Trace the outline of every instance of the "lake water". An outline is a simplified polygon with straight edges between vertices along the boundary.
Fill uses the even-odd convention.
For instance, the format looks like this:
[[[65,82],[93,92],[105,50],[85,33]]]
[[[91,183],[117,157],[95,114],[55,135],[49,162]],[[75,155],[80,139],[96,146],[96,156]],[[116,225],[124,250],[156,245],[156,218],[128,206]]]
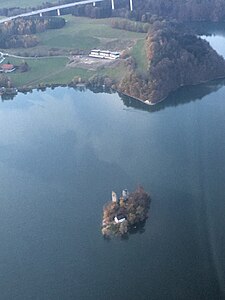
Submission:
[[[68,88],[48,89],[44,92],[34,91],[28,95],[18,94],[13,101],[0,102],[0,171],[1,193],[0,218],[0,254],[1,300],[51,299],[102,300],[110,299],[138,300],[159,299],[225,299],[225,141],[225,81],[216,81],[202,86],[183,89],[155,107],[147,107],[134,100],[120,97],[116,94],[96,93],[89,91],[78,91]],[[100,231],[103,204],[110,199],[112,189],[118,192],[125,187],[133,191],[139,183],[150,193],[152,200],[150,214],[143,233],[131,234],[128,240],[115,239],[105,242]]]

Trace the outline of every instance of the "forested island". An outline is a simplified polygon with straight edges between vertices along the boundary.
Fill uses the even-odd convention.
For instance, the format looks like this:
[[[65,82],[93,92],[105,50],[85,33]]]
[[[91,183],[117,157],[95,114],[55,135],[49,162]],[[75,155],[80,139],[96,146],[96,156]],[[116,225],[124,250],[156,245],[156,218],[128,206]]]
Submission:
[[[122,0],[116,3],[115,11],[111,7],[111,1],[106,0],[101,3],[84,5],[63,9],[60,14],[65,15],[70,13],[73,17],[45,15],[40,17],[38,15],[10,20],[0,25],[0,51],[7,49],[11,57],[7,58],[7,64],[15,66],[15,72],[11,74],[1,66],[0,86],[7,88],[16,88],[20,91],[24,91],[63,84],[72,86],[83,85],[92,89],[103,87],[114,90],[135,98],[147,104],[155,104],[164,99],[172,92],[183,86],[194,85],[215,79],[225,77],[225,60],[215,52],[206,41],[201,39],[196,33],[181,24],[187,21],[225,21],[225,5],[224,1],[214,0],[205,1],[199,0],[186,0],[182,2],[175,0],[166,1],[140,0],[133,0],[133,11],[129,7],[129,1]],[[54,3],[43,3],[36,7],[5,7],[0,8],[0,14],[8,17],[25,12],[59,4],[73,2],[69,0],[61,0]],[[117,61],[108,63],[91,60],[88,56],[91,50],[96,49],[119,51],[120,57]],[[29,75],[19,75],[19,70],[25,70]],[[23,69],[16,66],[27,66]],[[54,31],[60,33],[55,35]]]
[[[148,213],[150,205],[151,200],[149,194],[144,191],[143,187],[138,187],[133,193],[129,194],[127,190],[123,190],[121,197],[117,198],[116,192],[112,192],[112,201],[105,205],[103,210],[102,233],[104,237],[109,238],[115,236],[123,237],[129,234],[134,229],[141,227],[143,228],[145,222],[148,217]]]

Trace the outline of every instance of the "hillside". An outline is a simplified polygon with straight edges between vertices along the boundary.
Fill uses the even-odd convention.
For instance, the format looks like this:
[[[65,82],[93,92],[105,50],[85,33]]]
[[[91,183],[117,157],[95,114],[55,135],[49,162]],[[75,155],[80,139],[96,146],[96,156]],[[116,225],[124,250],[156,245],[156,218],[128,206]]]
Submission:
[[[173,91],[182,86],[190,85],[194,85],[225,76],[225,62],[223,58],[216,53],[206,41],[196,36],[181,32],[172,25],[166,22],[155,22],[148,34],[145,42],[146,54],[148,62],[148,68],[146,72],[141,72],[135,67],[131,67],[129,72],[118,85],[118,90],[126,94],[144,101],[148,101],[152,104],[159,102],[165,98]]]
[[[7,62],[17,66],[25,62],[29,65],[28,72],[21,73],[18,68],[12,73],[3,76],[2,81],[6,86],[11,86],[21,89],[33,88],[46,85],[67,84],[74,85],[82,83],[91,88],[105,86],[110,87],[123,93],[147,102],[154,104],[164,99],[173,91],[184,85],[194,85],[218,78],[225,77],[225,60],[213,50],[207,42],[194,35],[184,32],[176,22],[162,21],[156,20],[150,24],[121,19],[91,19],[71,16],[64,19],[54,17],[18,19],[1,26],[0,43],[1,48],[11,48],[7,52]],[[108,49],[121,52],[121,58],[113,62],[102,61],[90,59],[87,55],[92,48]],[[51,31],[50,28],[59,28]]]

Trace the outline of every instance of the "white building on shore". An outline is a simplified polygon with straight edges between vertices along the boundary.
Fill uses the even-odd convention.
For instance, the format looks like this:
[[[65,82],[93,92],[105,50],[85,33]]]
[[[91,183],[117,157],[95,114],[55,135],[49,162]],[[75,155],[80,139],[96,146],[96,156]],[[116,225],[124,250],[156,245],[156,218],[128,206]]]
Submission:
[[[108,50],[92,49],[89,55],[91,57],[106,59],[110,59],[113,60],[118,58],[120,57],[120,53],[118,52],[113,52]]]

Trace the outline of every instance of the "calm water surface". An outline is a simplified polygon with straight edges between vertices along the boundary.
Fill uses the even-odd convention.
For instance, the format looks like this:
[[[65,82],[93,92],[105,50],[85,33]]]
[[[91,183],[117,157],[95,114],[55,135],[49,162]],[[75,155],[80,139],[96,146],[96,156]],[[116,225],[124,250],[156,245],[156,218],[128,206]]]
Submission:
[[[162,299],[225,299],[225,197],[225,84],[221,81],[197,87],[182,90],[157,107],[148,109],[129,99],[122,99],[116,94],[95,94],[90,91],[82,92],[67,88],[48,89],[45,93],[36,91],[27,95],[20,94],[12,101],[0,102],[0,170],[1,192],[0,219],[0,265],[1,299],[7,300],[48,299],[106,300],[115,299],[135,300]],[[103,240],[100,230],[103,204],[110,199],[111,190],[119,191],[125,187],[132,191],[138,184],[142,184],[152,197],[151,211],[144,233],[131,235],[125,242],[117,239],[108,242]]]

